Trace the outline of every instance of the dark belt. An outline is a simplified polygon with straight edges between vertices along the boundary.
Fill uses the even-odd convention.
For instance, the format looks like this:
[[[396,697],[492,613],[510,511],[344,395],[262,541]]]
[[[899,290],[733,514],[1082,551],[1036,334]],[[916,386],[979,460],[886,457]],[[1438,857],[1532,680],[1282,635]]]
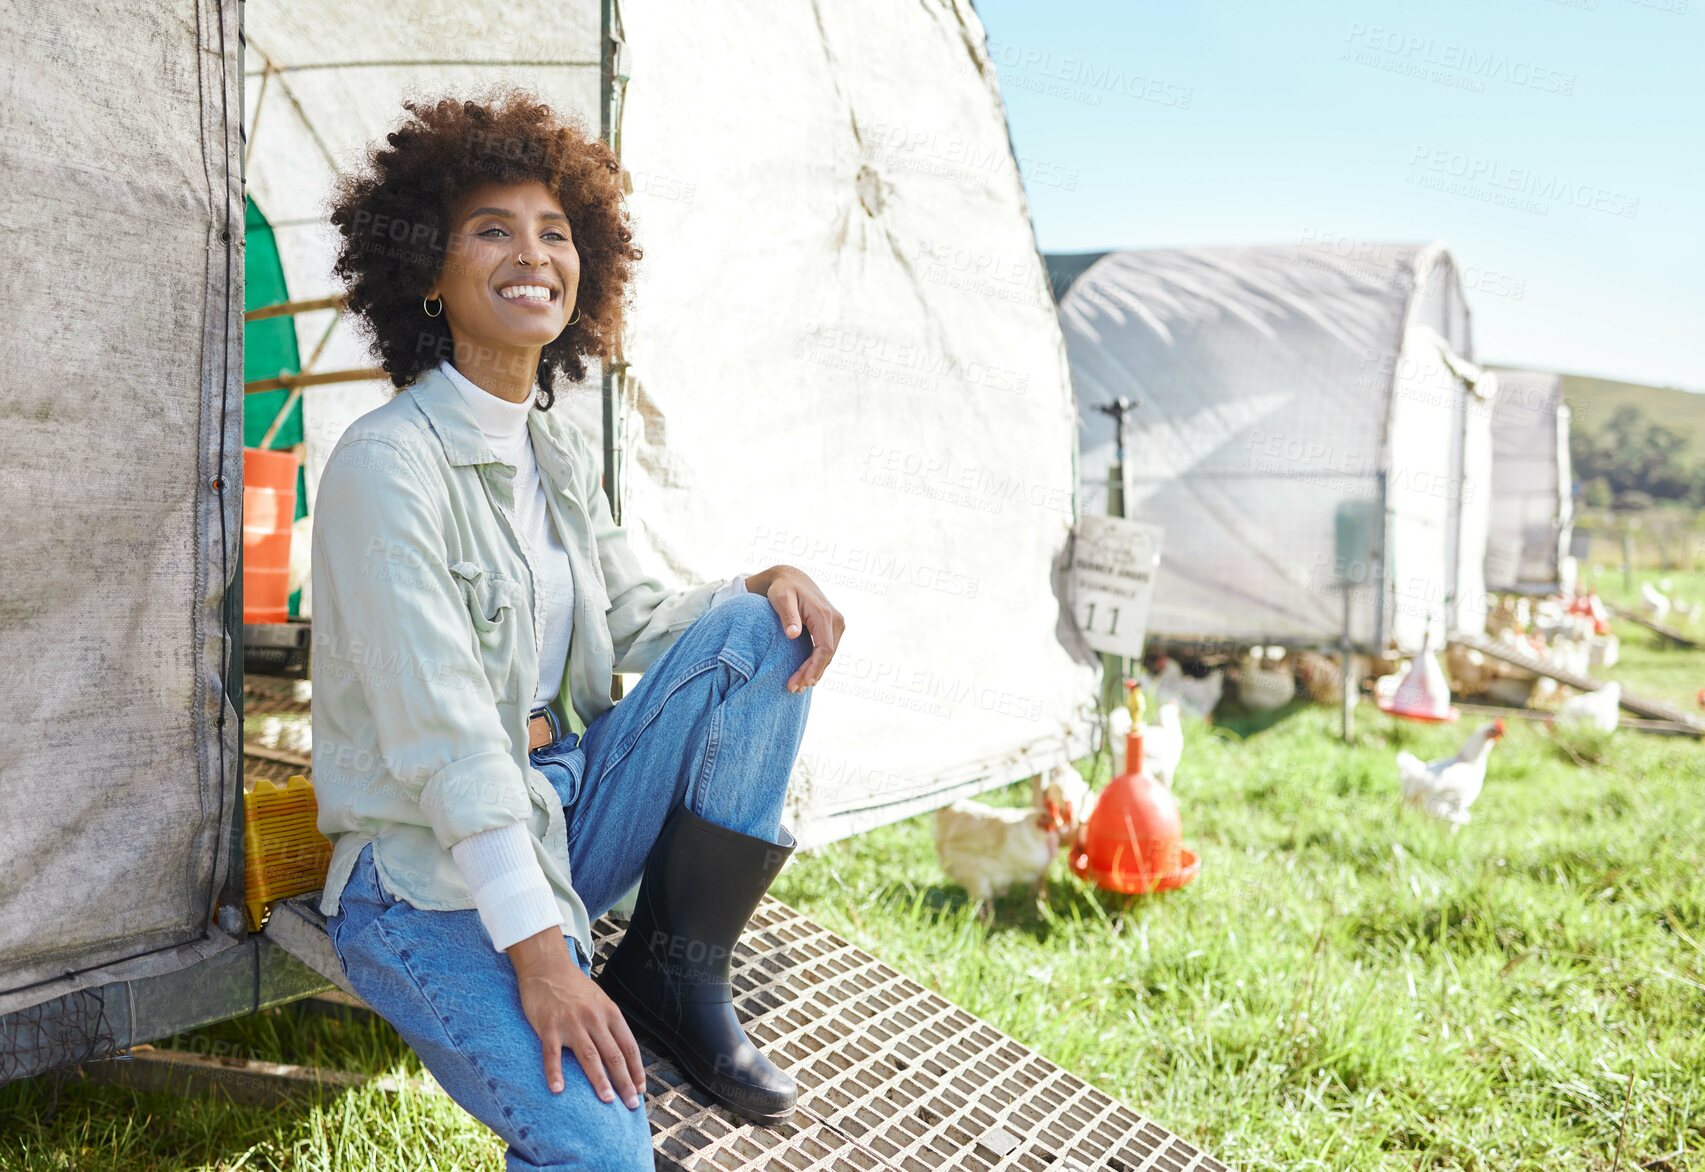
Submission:
[[[561,733],[555,712],[546,705],[532,710],[529,721],[529,750],[535,750],[552,743],[561,737]]]

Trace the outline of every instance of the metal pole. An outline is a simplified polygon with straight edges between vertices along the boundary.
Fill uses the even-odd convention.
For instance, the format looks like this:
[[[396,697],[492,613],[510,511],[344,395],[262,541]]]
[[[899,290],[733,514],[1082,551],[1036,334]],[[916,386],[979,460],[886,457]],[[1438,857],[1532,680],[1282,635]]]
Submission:
[[[600,136],[620,160],[621,154],[621,124],[627,74],[624,58],[624,32],[617,0],[602,0],[600,7]],[[622,493],[620,457],[617,445],[617,397],[622,388],[626,365],[625,360],[606,360],[601,363],[601,383],[603,446],[603,486],[615,524],[622,524]],[[610,694],[613,702],[622,699],[624,691],[622,677],[616,673],[610,680]]]
[[[617,105],[621,98],[617,83],[620,66],[620,19],[615,6],[617,0],[602,0],[600,7],[600,96],[599,101],[600,135],[603,142],[619,155],[619,113]],[[609,361],[601,363],[602,426],[603,430],[603,487],[609,502],[613,520],[620,524],[621,516],[618,456],[616,448],[616,383]]]
[[[244,791],[246,768],[242,723],[246,708],[244,685],[246,653],[244,623],[245,599],[243,542],[237,541],[237,565],[224,595],[221,619],[231,646],[225,665],[225,703],[221,708],[218,725],[223,734],[226,706],[237,715],[236,758],[229,764],[233,774],[222,782],[229,785],[234,796],[231,821],[227,829],[227,866],[224,886],[218,894],[208,919],[216,918],[221,907],[242,908],[246,885]],[[239,160],[240,190],[246,203],[247,196],[246,89],[239,80],[246,76],[246,8],[242,2],[236,7],[237,55],[238,134],[246,139]],[[242,459],[240,453],[236,465],[239,483],[235,486],[224,480],[225,468],[219,470],[225,493],[236,489],[238,526],[242,520]],[[240,326],[237,333],[240,342],[236,364],[240,376],[246,333]],[[247,935],[245,922],[234,935]],[[228,249],[225,263],[234,264]]]
[[[1350,743],[1353,733],[1354,710],[1358,696],[1352,670],[1353,661],[1351,627],[1351,594],[1347,582],[1344,586],[1343,628],[1341,640],[1341,676],[1342,686],[1341,709],[1341,734],[1343,742]]]

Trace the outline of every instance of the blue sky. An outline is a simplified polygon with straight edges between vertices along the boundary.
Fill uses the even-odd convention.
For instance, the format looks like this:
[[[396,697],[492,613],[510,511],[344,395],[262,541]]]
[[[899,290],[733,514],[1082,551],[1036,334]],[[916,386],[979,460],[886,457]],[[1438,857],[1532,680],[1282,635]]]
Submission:
[[[1213,2],[976,0],[998,73],[1039,242],[1045,252],[1205,244],[1445,240],[1468,275],[1477,359],[1705,390],[1705,0],[1217,0]]]

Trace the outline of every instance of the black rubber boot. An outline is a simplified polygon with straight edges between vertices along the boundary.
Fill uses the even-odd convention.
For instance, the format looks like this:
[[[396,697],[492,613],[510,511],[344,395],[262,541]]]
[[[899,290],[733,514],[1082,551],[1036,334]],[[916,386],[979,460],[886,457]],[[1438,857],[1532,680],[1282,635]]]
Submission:
[[[795,1080],[768,1060],[749,1040],[735,1015],[729,978],[732,952],[746,923],[797,844],[784,826],[780,845],[717,825],[681,805],[668,817],[644,866],[635,910],[624,935],[598,975],[597,981],[633,1025],[655,1037],[672,1055],[684,1074],[718,1103],[753,1122],[780,1123],[793,1112],[798,1094]]]

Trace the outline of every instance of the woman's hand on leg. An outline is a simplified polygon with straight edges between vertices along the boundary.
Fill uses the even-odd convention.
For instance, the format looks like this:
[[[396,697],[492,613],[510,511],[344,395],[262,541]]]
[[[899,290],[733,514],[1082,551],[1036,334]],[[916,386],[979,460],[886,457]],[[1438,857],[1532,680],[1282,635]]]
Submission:
[[[789,680],[787,685],[790,692],[798,692],[819,682],[836,651],[845,627],[844,616],[831,604],[816,583],[802,571],[788,565],[778,565],[746,577],[748,592],[765,594],[780,618],[786,636],[791,640],[808,630],[813,647],[812,653]]]
[[[514,944],[506,950],[515,968],[523,1012],[541,1042],[546,1083],[554,1094],[565,1089],[560,1059],[564,1046],[574,1052],[595,1092],[605,1101],[612,1101],[612,1083],[630,1109],[639,1106],[639,1093],[644,1085],[644,1068],[638,1045],[619,1009],[595,982],[574,963],[560,926],[554,926]]]

